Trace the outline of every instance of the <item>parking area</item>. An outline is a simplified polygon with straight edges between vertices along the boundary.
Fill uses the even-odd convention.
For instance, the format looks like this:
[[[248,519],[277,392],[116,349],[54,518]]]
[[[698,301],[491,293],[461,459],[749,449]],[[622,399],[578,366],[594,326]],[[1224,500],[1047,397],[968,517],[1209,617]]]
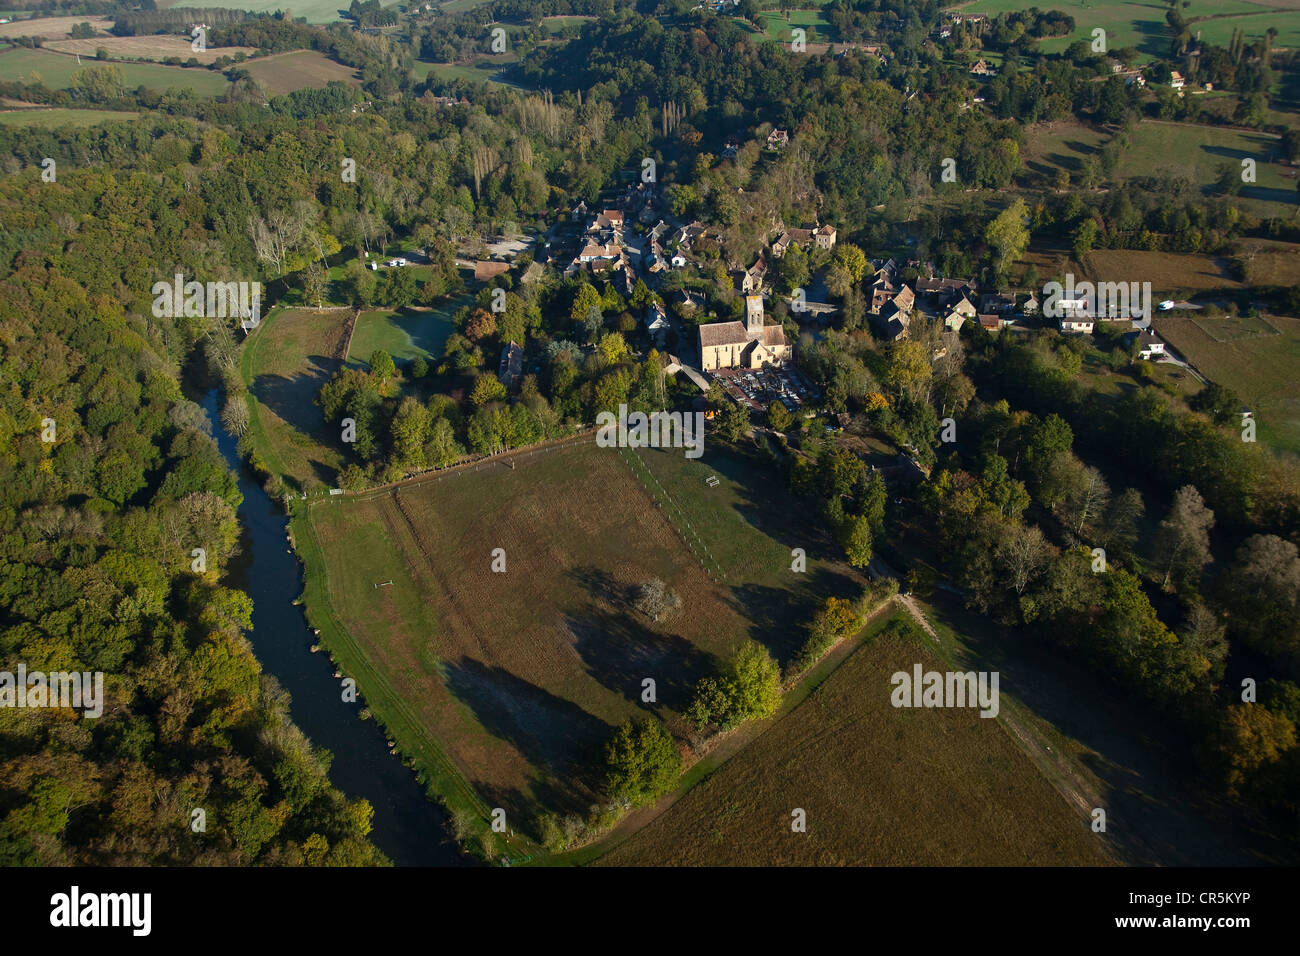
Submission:
[[[781,401],[793,414],[805,403],[816,398],[815,389],[794,366],[778,366],[766,365],[759,369],[718,369],[711,373],[721,384],[724,390],[733,400],[756,410],[763,410],[773,401]]]

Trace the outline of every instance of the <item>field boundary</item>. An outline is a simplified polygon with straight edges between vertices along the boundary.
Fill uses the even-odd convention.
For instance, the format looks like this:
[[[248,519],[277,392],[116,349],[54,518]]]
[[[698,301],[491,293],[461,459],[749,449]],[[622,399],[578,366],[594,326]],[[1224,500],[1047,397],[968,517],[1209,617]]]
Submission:
[[[678,787],[647,808],[624,817],[601,838],[588,845],[549,856],[542,865],[585,865],[617,849],[746,749],[811,697],[838,669],[843,663],[875,637],[877,628],[882,628],[892,619],[915,624],[894,597],[883,601],[869,613],[859,629],[834,645],[790,687],[783,690],[777,712],[768,718],[743,724],[733,730],[715,736],[709,749],[683,773]]]
[[[295,509],[290,521],[294,549],[304,569],[304,585],[301,600],[309,623],[320,631],[321,644],[338,656],[342,671],[355,679],[372,717],[400,747],[405,748],[417,770],[426,773],[425,790],[442,804],[450,817],[458,810],[470,810],[485,823],[491,819],[491,810],[435,739],[413,714],[405,700],[374,666],[365,650],[339,617],[330,599],[329,567],[315,533],[310,514],[311,505],[321,503],[320,499]],[[502,834],[514,863],[531,858],[527,847],[512,846]]]
[[[620,455],[628,464],[634,475],[650,497],[657,504],[660,496],[674,508],[700,547],[713,563],[721,579],[726,580],[726,574],[698,534],[680,506],[656,479],[634,450],[620,447]],[[682,529],[666,510],[660,507],[671,525],[711,578],[715,576]],[[650,488],[632,463],[634,461],[640,465],[646,476],[658,490],[658,496]]]
[[[341,352],[337,357],[346,365],[350,352],[351,343],[359,320],[360,312],[360,308],[354,308],[352,316],[346,327],[346,337]]]
[[[277,305],[266,315],[252,332],[247,335],[240,350],[240,376],[245,388],[244,399],[249,407],[249,431],[252,435],[252,448],[272,473],[283,477],[287,474],[262,423],[259,410],[261,404],[254,395],[253,386],[255,377],[253,371],[254,357],[265,329],[286,310]]]
[[[454,475],[459,477],[499,462],[505,465],[506,460],[513,460],[560,449],[575,444],[580,444],[581,440],[597,430],[596,426],[591,426],[576,433],[492,454],[470,457],[442,468],[430,469],[394,482],[385,483],[354,492],[345,492],[346,496],[359,500],[364,500],[403,488],[420,484],[427,481],[436,481]]]

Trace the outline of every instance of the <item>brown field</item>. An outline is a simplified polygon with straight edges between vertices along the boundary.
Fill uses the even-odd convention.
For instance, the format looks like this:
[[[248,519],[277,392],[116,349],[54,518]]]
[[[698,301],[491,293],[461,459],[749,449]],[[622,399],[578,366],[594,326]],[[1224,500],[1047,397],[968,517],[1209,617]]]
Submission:
[[[47,38],[58,38],[67,37],[75,24],[86,22],[99,31],[104,32],[112,27],[114,21],[110,18],[91,16],[73,16],[69,17],[48,17],[31,20],[25,19],[6,24],[0,24],[0,38],[24,36],[37,36]]]
[[[810,569],[803,576],[790,573],[787,522],[809,526],[767,471],[767,485],[737,484],[725,475],[747,475],[747,460],[711,450],[706,457],[724,481],[711,490],[691,471],[691,487],[712,502],[711,514],[746,559],[735,563],[715,550],[728,575],[709,575],[678,533],[692,505],[679,512],[659,485],[654,497],[643,487],[644,463],[634,473],[629,452],[600,448],[588,438],[517,455],[514,470],[493,459],[467,473],[450,472],[398,488],[310,502],[309,520],[326,562],[324,582],[336,615],[371,667],[402,702],[403,715],[432,737],[490,808],[499,806],[526,832],[543,810],[584,813],[598,796],[599,781],[593,777],[601,747],[614,726],[641,711],[642,679],[656,680],[658,702],[649,706],[679,737],[687,731],[679,715],[688,703],[695,682],[749,635],[785,660],[802,639],[802,624],[825,593],[853,593],[864,580],[827,558],[828,542],[804,529]],[[683,612],[658,625],[631,609],[629,594],[639,582],[658,576],[682,596]],[[491,571],[492,550],[505,549],[506,573]],[[787,511],[768,521],[762,513]]]
[[[61,40],[46,43],[42,48],[68,54],[79,54],[83,57],[93,57],[99,48],[106,48],[111,58],[161,61],[168,57],[179,57],[183,62],[193,58],[204,64],[211,63],[223,56],[232,56],[241,51],[248,55],[256,51],[253,47],[209,47],[205,52],[194,52],[191,48],[191,41],[180,36],[151,35],[127,37],[103,37]]]
[[[1272,447],[1300,454],[1300,379],[1296,376],[1300,363],[1300,318],[1269,315],[1263,318],[1157,318],[1154,323],[1157,333],[1207,377],[1235,391],[1255,412],[1259,441]]]
[[[329,81],[336,80],[355,86],[359,86],[359,77],[355,70],[335,62],[315,51],[294,51],[249,61],[242,66],[256,79],[264,83],[272,95],[283,95],[297,89],[310,88],[323,88]]]
[[[1023,276],[1031,264],[1035,267],[1039,276],[1039,282],[1034,291],[1042,298],[1042,284],[1058,276],[1063,280],[1064,275],[1072,272],[1077,278],[1081,276],[1082,270],[1073,260],[1069,250],[1031,249],[1022,256],[1011,271],[1012,275]]]
[[[1247,282],[1252,285],[1277,286],[1288,286],[1300,284],[1300,244],[1260,239],[1242,239],[1237,242],[1233,252],[1244,260]]]
[[[597,862],[601,865],[656,866],[711,865],[743,866],[866,865],[1103,865],[1109,862],[1085,817],[1073,811],[1001,728],[999,720],[981,718],[973,708],[897,709],[890,704],[890,675],[920,662],[927,669],[947,670],[921,638],[886,631],[857,649],[811,696],[654,821]],[[793,809],[806,811],[807,833],[791,832]]]
[[[257,448],[271,471],[284,477],[291,487],[300,487],[303,479],[310,477],[334,487],[341,461],[337,448],[337,436],[323,436],[324,418],[315,401],[321,387],[342,365],[341,342],[352,313],[345,309],[324,312],[289,310],[268,316],[245,347],[241,360],[243,376],[255,400],[250,427],[258,439]]]
[[[1240,284],[1230,274],[1227,262],[1210,256],[1135,250],[1095,250],[1083,256],[1087,279],[1094,281],[1150,282],[1157,298],[1180,291],[1191,293],[1196,291],[1239,288]]]

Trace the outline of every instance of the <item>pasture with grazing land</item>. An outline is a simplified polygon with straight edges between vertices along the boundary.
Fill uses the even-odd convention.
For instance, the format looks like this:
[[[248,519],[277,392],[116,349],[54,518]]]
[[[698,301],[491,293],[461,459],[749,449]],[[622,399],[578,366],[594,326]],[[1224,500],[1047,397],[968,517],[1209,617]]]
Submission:
[[[283,95],[298,89],[325,87],[330,81],[337,80],[356,87],[360,85],[359,76],[355,70],[332,60],[317,51],[300,50],[251,60],[241,66],[255,79],[265,83],[271,95]]]
[[[324,436],[325,421],[316,400],[322,385],[342,366],[342,357],[352,313],[348,308],[327,311],[285,310],[267,315],[241,352],[241,373],[250,394],[250,427],[258,453],[271,473],[281,476],[292,487],[299,487],[308,479],[315,479],[333,487],[342,459],[337,447],[337,435]]]
[[[1271,240],[1250,238],[1240,240],[1235,244],[1234,253],[1245,271],[1245,281],[1251,285],[1274,286],[1287,286],[1300,285],[1300,244]]]
[[[288,12],[291,8],[293,18],[304,17],[308,23],[319,24],[330,23],[341,19],[339,13],[340,8],[346,10],[348,5],[337,0],[304,0],[300,2],[288,4],[280,0],[204,0],[192,4],[182,0],[158,0],[157,9],[165,9],[175,6],[189,6],[244,10],[256,13],[274,13],[281,10]]]
[[[1096,155],[1111,136],[1107,132],[1074,119],[1035,124],[1025,129],[1026,143],[1022,156],[1026,170],[1044,177],[1050,183],[1057,168],[1063,168],[1074,177],[1080,172],[1085,156]]]
[[[599,798],[598,756],[613,727],[647,706],[681,736],[688,731],[680,717],[696,683],[748,635],[785,661],[804,640],[804,624],[827,595],[856,595],[866,580],[838,561],[811,516],[789,499],[775,470],[746,453],[709,448],[702,460],[688,461],[680,452],[600,448],[588,437],[512,456],[513,467],[498,458],[389,489],[307,501],[296,517],[323,560],[306,559],[309,582],[308,612],[405,753],[420,754],[434,742],[488,807],[500,806],[527,833],[542,811],[584,813]],[[682,599],[682,612],[658,624],[632,609],[630,596],[641,581],[662,578]],[[789,569],[794,545],[808,550],[808,571],[799,575]],[[641,704],[642,680],[656,680],[657,703]],[[505,550],[506,572],[492,572],[494,548]]]
[[[81,23],[89,23],[93,28],[101,33],[105,33],[112,28],[114,22],[111,18],[92,16],[71,16],[69,17],[44,17],[33,19],[24,18],[7,24],[0,24],[0,39],[19,36],[38,37],[52,39],[68,37],[73,27]]]
[[[79,128],[101,125],[105,123],[127,121],[137,118],[139,114],[134,112],[67,108],[55,108],[51,109],[17,109],[0,111],[0,124],[11,125],[30,125],[53,129],[68,126]]]
[[[1300,387],[1297,383],[1297,370],[1300,366],[1300,318],[1269,315],[1265,317],[1156,317],[1155,330],[1176,350],[1210,379],[1233,390],[1255,411],[1258,441],[1273,448],[1300,455]]]
[[[953,708],[910,709],[892,707],[890,675],[920,662],[926,670],[946,670],[924,635],[906,625],[901,611],[872,623],[867,640],[810,696],[660,816],[600,860],[599,865],[681,866],[686,865],[1100,865],[1110,862],[1083,814],[1073,811],[994,719],[980,717],[977,709]],[[805,810],[807,832],[792,831],[793,809]]]
[[[505,80],[500,74],[503,69],[519,60],[516,53],[506,53],[497,55],[481,54],[469,62],[457,63],[433,63],[425,61],[418,61],[413,65],[412,74],[418,78],[434,78],[445,81],[462,80],[472,83],[490,83],[523,88],[516,84]]]
[[[806,32],[806,41],[810,43],[832,41],[839,36],[821,9],[791,9],[787,15],[779,12],[765,12],[763,16],[765,29],[762,33],[754,33],[755,39],[791,43],[793,29],[802,27]]]
[[[991,16],[1037,6],[1043,10],[1057,10],[1074,17],[1075,29],[1069,36],[1043,39],[1039,48],[1048,53],[1059,53],[1078,40],[1091,41],[1094,28],[1105,29],[1108,50],[1136,47],[1142,61],[1168,55],[1170,34],[1165,18],[1166,5],[1148,0],[1046,0],[1034,4],[1024,0],[975,0],[969,3],[954,4],[951,9],[970,14],[982,13]],[[1261,38],[1270,27],[1278,28],[1277,47],[1300,47],[1300,13],[1296,12],[1295,0],[1203,0],[1191,4],[1183,13],[1193,33],[1199,32],[1206,41],[1226,46],[1234,26],[1246,31],[1248,40]]]
[[[418,356],[432,362],[442,355],[444,345],[455,328],[451,317],[459,307],[473,303],[473,296],[464,296],[436,309],[409,309],[399,313],[383,310],[364,312],[360,314],[347,359],[353,363],[366,363],[377,348],[386,351],[401,365]]]
[[[221,73],[203,68],[189,68],[150,63],[120,63],[102,64],[95,60],[83,58],[79,64],[76,56],[37,49],[16,48],[0,52],[0,82],[31,82],[31,74],[37,74],[48,88],[55,89],[70,89],[75,74],[88,67],[98,65],[112,65],[121,71],[127,90],[142,85],[161,93],[171,88],[193,89],[198,96],[216,96],[224,93],[231,84]]]
[[[1251,158],[1256,162],[1256,183],[1242,185],[1240,193],[1231,202],[1258,216],[1293,216],[1296,208],[1296,180],[1283,175],[1283,167],[1276,162],[1282,156],[1280,139],[1269,134],[1148,120],[1137,125],[1132,134],[1129,147],[1121,151],[1115,178],[1120,179],[1168,174],[1183,177],[1202,189],[1212,187],[1218,178],[1220,166],[1226,165],[1240,174],[1242,159]]]

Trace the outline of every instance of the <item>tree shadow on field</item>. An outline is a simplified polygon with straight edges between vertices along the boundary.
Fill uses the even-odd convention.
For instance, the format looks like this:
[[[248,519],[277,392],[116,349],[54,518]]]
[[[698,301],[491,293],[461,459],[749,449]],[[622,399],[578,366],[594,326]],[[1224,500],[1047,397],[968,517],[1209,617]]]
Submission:
[[[1081,158],[1087,156],[1099,154],[1102,151],[1098,145],[1085,142],[1081,140],[1064,140],[1061,145],[1075,154],[1073,159],[1076,166],[1081,166]]]
[[[938,621],[958,632],[969,650],[958,654],[955,663],[961,669],[998,670],[1001,689],[1068,739],[1087,749],[1078,760],[1100,780],[1102,805],[1107,815],[1107,842],[1128,865],[1219,866],[1291,862],[1296,855],[1240,806],[1228,806],[1197,774],[1195,759],[1182,728],[1156,715],[1086,669],[1079,660],[1013,632],[996,627],[950,598],[937,596],[929,601]]]
[[[855,598],[861,594],[862,584],[847,575],[821,568],[806,573],[799,586],[788,589],[749,584],[732,586],[729,602],[734,609],[751,623],[751,637],[766,648],[783,667],[805,642],[809,623],[828,597]]]
[[[600,684],[629,701],[657,713],[664,708],[680,713],[689,705],[697,681],[714,671],[713,657],[679,635],[655,632],[630,614],[617,614],[593,608],[590,614],[566,616],[564,624],[573,640],[573,645],[588,673]],[[656,704],[644,704],[641,699],[644,678],[655,680]]]
[[[571,798],[582,801],[581,787],[591,787],[594,759],[611,732],[610,726],[574,703],[550,693],[500,667],[489,667],[478,661],[463,657],[456,663],[446,667],[445,684],[451,694],[469,707],[480,724],[492,735],[514,746],[529,763],[548,772],[572,789]]]
[[[635,589],[616,580],[604,570],[593,566],[585,566],[568,570],[566,573],[584,588],[593,599],[620,610],[631,608],[635,599]]]
[[[309,436],[319,437],[325,426],[324,416],[316,401],[320,389],[342,365],[338,360],[322,355],[307,356],[307,369],[289,375],[263,374],[255,377],[251,391],[258,402],[264,405],[290,426]]]
[[[1133,28],[1140,36],[1136,46],[1140,53],[1159,58],[1167,58],[1170,54],[1171,37],[1169,32],[1169,28],[1162,14],[1157,14],[1153,20],[1141,20],[1132,22]],[[1163,10],[1163,8],[1149,5],[1158,10]]]
[[[526,789],[475,782],[475,788],[490,808],[505,808],[507,830],[522,833],[538,843],[543,837],[540,819],[546,812],[561,815],[574,814],[585,818],[591,806],[599,800],[599,791],[589,788],[591,784],[600,785],[595,767],[601,757],[598,749],[591,756],[592,771],[588,780],[567,788],[548,778],[536,776],[531,777]]]
[[[1300,200],[1300,191],[1252,185],[1242,187],[1238,194],[1240,198],[1245,198],[1263,202],[1270,202],[1293,206]]]

